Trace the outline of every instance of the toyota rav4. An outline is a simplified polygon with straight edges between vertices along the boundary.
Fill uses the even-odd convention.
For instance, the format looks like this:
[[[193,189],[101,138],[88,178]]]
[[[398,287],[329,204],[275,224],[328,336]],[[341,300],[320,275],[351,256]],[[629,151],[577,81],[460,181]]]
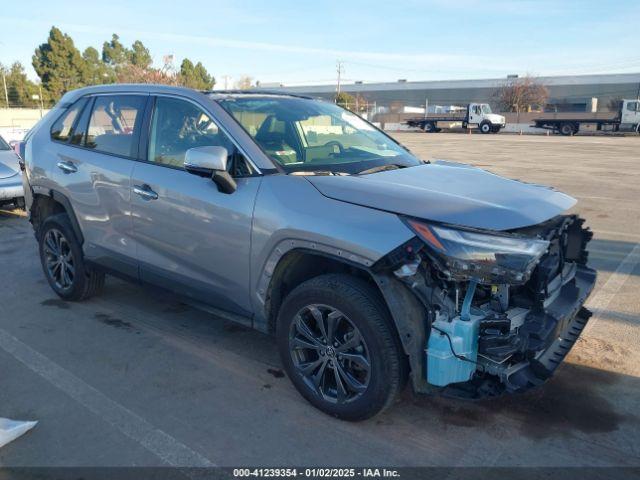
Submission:
[[[24,147],[26,202],[39,246],[43,272],[52,289],[65,300],[81,300],[99,292],[108,273],[177,293],[194,305],[275,336],[284,369],[302,396],[324,412],[350,421],[368,418],[388,407],[408,380],[416,392],[477,398],[524,391],[547,380],[574,344],[591,314],[582,306],[593,288],[597,272],[587,266],[586,244],[592,236],[581,218],[565,212],[576,200],[551,188],[510,180],[464,164],[423,161],[367,121],[331,103],[300,96],[263,92],[202,92],[169,86],[111,85],[69,91],[29,134]]]

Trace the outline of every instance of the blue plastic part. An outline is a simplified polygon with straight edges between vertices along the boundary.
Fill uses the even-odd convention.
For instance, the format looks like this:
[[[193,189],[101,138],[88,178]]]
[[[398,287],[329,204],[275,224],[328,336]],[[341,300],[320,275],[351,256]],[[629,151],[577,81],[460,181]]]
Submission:
[[[470,320],[470,316],[471,302],[472,302],[477,284],[477,280],[471,280],[468,287],[463,302],[460,317],[462,320],[466,321]]]
[[[427,383],[437,386],[445,386],[453,383],[464,382],[471,379],[476,369],[478,347],[479,325],[484,315],[480,310],[470,308],[477,282],[471,280],[464,299],[460,316],[454,318],[450,321],[444,320],[437,320],[433,323],[426,350],[427,368]]]

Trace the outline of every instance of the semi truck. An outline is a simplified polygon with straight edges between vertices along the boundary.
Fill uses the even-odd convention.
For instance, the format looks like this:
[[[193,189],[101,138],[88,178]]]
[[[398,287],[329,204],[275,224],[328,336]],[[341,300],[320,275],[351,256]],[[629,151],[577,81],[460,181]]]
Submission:
[[[424,118],[415,118],[409,119],[404,122],[408,126],[420,128],[427,133],[432,133],[442,131],[438,123],[461,123],[463,128],[478,128],[482,134],[497,133],[506,125],[505,116],[492,113],[490,106],[485,103],[470,103],[459,112],[441,113],[425,113]]]
[[[597,131],[622,132],[636,132],[640,134],[640,99],[626,99],[621,101],[621,106],[617,112],[597,112],[589,113],[581,112],[547,113],[542,117],[533,120],[534,124],[533,127],[551,130],[565,136],[575,135],[577,133],[588,124],[593,125]]]

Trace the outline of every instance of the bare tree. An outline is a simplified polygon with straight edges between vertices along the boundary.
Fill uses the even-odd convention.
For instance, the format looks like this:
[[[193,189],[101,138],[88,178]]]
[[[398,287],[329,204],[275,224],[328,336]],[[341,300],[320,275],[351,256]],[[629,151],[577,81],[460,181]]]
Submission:
[[[613,111],[617,111],[621,109],[623,103],[623,99],[618,97],[614,97],[616,98],[610,98],[607,104],[607,106],[608,110]]]
[[[235,88],[239,90],[245,90],[249,89],[253,87],[253,78],[249,76],[244,75],[239,78],[235,83]]]
[[[504,84],[495,90],[492,96],[494,100],[499,106],[501,111],[510,112],[526,112],[533,108],[541,108],[545,105],[549,95],[548,90],[537,78],[530,76],[524,76],[526,77],[510,79]]]

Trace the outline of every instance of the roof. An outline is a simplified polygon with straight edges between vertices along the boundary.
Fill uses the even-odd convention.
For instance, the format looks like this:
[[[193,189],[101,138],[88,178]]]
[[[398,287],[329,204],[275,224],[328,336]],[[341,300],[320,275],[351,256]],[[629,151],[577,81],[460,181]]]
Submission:
[[[292,97],[309,99],[313,99],[313,97],[307,95],[292,93],[294,92],[254,89],[248,90],[217,90],[202,92],[212,97],[216,98],[221,97],[233,97],[256,96],[263,96]]]
[[[513,79],[504,77],[502,78],[458,80],[414,81],[342,84],[340,89],[347,92],[386,91],[418,90],[455,89],[496,88]],[[603,74],[556,76],[547,76],[537,77],[538,81],[547,86],[569,85],[567,86],[602,84],[640,84],[640,73],[626,73],[622,74]],[[277,88],[273,91],[297,94],[322,94],[335,93],[335,84],[327,85],[285,86]]]

